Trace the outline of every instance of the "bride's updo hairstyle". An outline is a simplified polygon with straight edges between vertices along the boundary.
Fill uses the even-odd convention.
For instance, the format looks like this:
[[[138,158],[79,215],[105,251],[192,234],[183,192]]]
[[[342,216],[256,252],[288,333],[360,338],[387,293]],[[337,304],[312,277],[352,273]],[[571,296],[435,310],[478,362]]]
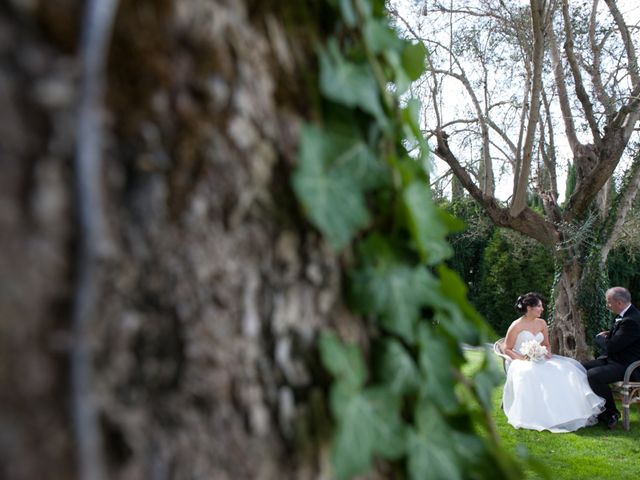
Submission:
[[[515,307],[519,313],[527,313],[527,307],[532,307],[537,306],[539,302],[545,303],[544,302],[543,298],[538,294],[534,292],[530,292],[523,295],[519,296],[516,302]]]

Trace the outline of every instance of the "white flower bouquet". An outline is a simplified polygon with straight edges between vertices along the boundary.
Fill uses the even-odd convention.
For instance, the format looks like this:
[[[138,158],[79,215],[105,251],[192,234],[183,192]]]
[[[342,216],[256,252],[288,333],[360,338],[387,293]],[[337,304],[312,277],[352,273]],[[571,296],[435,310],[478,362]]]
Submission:
[[[519,349],[521,354],[527,359],[531,361],[539,361],[543,359],[547,353],[547,348],[541,345],[538,341],[534,340],[530,340],[523,343]]]

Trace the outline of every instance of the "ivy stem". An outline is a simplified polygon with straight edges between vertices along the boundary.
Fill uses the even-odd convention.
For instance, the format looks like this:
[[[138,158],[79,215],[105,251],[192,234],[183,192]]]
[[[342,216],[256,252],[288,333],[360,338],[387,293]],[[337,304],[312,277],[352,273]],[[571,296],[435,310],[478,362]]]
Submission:
[[[383,100],[383,105],[390,114],[392,112],[397,115],[396,103],[387,88],[387,80],[380,62],[372,51],[364,37],[364,28],[366,16],[362,5],[359,0],[353,1],[358,19],[356,30],[361,38],[367,60],[372,70]],[[385,153],[385,161],[390,165],[392,173],[393,183],[397,190],[400,190],[404,183],[397,167],[397,162],[393,160],[394,152],[394,132],[390,131],[385,133],[382,148]]]
[[[357,28],[361,37],[367,59],[372,69],[380,90],[382,92],[383,102],[390,112],[391,111],[395,110],[395,103],[393,98],[387,88],[387,80],[383,70],[378,60],[371,50],[364,36],[363,27],[366,21],[366,17],[361,2],[358,0],[354,0],[355,7],[359,21]]]

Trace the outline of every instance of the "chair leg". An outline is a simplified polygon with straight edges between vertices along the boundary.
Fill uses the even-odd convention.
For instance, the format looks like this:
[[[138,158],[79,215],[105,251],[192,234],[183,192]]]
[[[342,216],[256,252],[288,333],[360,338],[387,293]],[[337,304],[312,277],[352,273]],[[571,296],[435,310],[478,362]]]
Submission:
[[[630,429],[629,413],[629,394],[628,390],[625,390],[623,397],[622,405],[623,409],[623,422],[624,430],[627,431]]]
[[[625,431],[629,431],[630,427],[629,414],[629,410],[628,406],[624,406],[623,409],[623,421],[624,429]]]

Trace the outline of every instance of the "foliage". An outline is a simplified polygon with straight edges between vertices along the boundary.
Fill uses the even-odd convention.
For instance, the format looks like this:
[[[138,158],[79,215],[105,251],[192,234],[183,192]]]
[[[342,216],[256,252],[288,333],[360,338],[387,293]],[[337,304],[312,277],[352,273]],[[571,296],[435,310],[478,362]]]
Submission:
[[[446,240],[447,234],[462,228],[459,221],[433,204],[426,171],[427,150],[418,125],[419,104],[413,99],[400,99],[412,82],[424,72],[425,47],[400,39],[388,25],[382,0],[340,0],[335,3],[343,21],[336,25],[335,34],[319,52],[322,101],[321,124],[307,125],[301,130],[299,164],[293,176],[293,188],[308,218],[337,250],[342,250],[349,270],[349,302],[354,311],[374,320],[376,336],[367,358],[357,346],[343,343],[334,333],[325,332],[319,341],[322,362],[335,379],[330,392],[330,406],[336,425],[332,449],[332,462],[337,478],[348,478],[366,471],[375,457],[389,460],[400,475],[415,479],[446,478],[519,478],[520,468],[497,447],[497,438],[478,436],[478,430],[495,431],[486,412],[488,394],[499,379],[495,367],[486,362],[470,381],[459,382],[464,358],[460,343],[481,344],[489,340],[493,333],[467,301],[465,288],[459,277],[442,263],[453,253]],[[410,156],[407,148],[419,154]]]
[[[611,285],[617,285],[626,287],[632,294],[632,301],[636,303],[640,300],[638,297],[640,290],[640,245],[638,240],[640,229],[639,225],[640,211],[640,198],[636,197],[631,210],[626,218],[621,232],[618,232],[618,240],[614,243],[614,247],[608,255],[606,264],[608,276]]]
[[[633,180],[640,166],[639,162],[634,162],[623,177],[618,193],[613,182],[609,182],[609,194],[614,200],[605,219],[591,235],[593,239],[591,242],[585,242],[584,249],[586,253],[583,260],[584,268],[578,287],[578,303],[582,313],[587,339],[591,344],[597,332],[609,329],[611,325],[611,315],[605,304],[604,295],[607,288],[612,285],[620,285],[629,287],[627,283],[617,283],[611,284],[607,269],[602,259],[601,246],[610,239],[616,226],[619,210],[624,210],[625,198],[630,191],[635,195],[636,185]],[[633,215],[625,215],[626,219],[633,219]],[[622,280],[621,275],[616,275],[616,280]],[[631,246],[632,242],[627,242]]]
[[[482,261],[485,250],[491,238],[495,228],[485,211],[475,200],[467,196],[457,199],[450,203],[442,202],[441,206],[460,219],[465,223],[466,227],[464,231],[452,234],[449,241],[455,253],[447,261],[448,265],[461,276],[469,291],[469,296],[471,303],[477,306],[476,300],[484,288],[481,277]]]
[[[577,302],[582,314],[587,343],[592,345],[595,338],[596,334],[604,330],[608,330],[611,322],[611,313],[606,309],[605,293],[610,284],[608,275],[600,260],[600,251],[598,247],[592,247],[583,263],[584,267],[577,289]]]
[[[633,301],[638,303],[640,291],[640,252],[621,246],[610,253],[607,260],[607,270],[610,281],[610,285],[617,285],[624,286],[629,289],[633,296]]]
[[[483,256],[481,270],[481,287],[474,304],[499,334],[504,334],[509,325],[518,315],[514,307],[515,301],[519,295],[531,291],[536,291],[548,300],[551,292],[554,272],[554,265],[552,253],[543,246],[533,240],[506,229],[496,229],[489,242]]]
[[[453,258],[448,259],[447,264],[462,277],[469,290],[469,299],[499,334],[504,334],[508,326],[517,315],[513,307],[517,296],[528,291],[537,291],[550,301],[554,272],[553,253],[533,240],[509,230],[496,228],[478,203],[467,196],[450,203],[442,202],[442,206],[465,222],[467,228],[462,232],[453,234],[450,241],[454,250]]]
[[[636,257],[640,251],[640,196],[637,195],[638,188],[632,180],[637,173],[640,166],[640,143],[633,142],[632,147],[635,161],[624,175],[612,177],[611,185],[610,196],[617,199],[613,206],[617,209],[620,201],[619,199],[625,192],[634,194],[634,198],[631,201],[631,208],[625,217],[621,227],[615,228],[616,232],[612,245],[614,249],[623,249],[633,257]],[[620,189],[620,195],[617,195],[616,189]],[[608,222],[613,226],[614,222]]]

